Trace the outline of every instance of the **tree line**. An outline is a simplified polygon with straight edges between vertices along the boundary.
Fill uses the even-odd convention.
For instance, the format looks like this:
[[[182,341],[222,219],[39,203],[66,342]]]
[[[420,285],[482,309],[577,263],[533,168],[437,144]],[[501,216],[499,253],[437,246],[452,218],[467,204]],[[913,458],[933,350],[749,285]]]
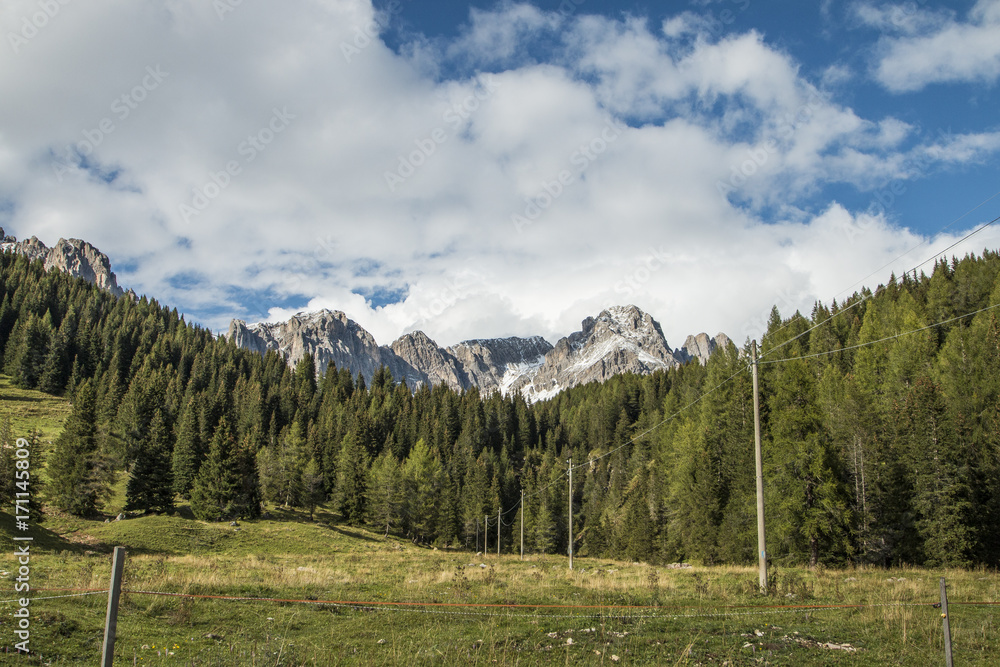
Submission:
[[[551,400],[531,405],[519,397],[425,386],[413,391],[382,369],[369,381],[332,366],[319,375],[309,354],[291,369],[278,354],[243,351],[152,299],[116,298],[92,285],[13,254],[0,253],[0,342],[4,371],[20,386],[72,397],[72,411],[49,457],[46,499],[57,510],[90,517],[103,511],[113,480],[126,474],[126,509],[137,512],[169,512],[183,499],[200,520],[258,518],[263,501],[312,511],[326,502],[349,524],[364,524],[423,543],[473,549],[489,515],[491,550],[500,509],[502,549],[516,548],[523,518],[526,549],[544,553],[566,552],[569,499],[567,461],[574,460],[573,513],[575,554],[658,562],[748,563],[756,559],[756,514],[753,455],[753,408],[747,346],[718,350],[703,367],[696,362],[646,376],[624,375],[562,392]],[[761,346],[760,378],[769,553],[779,563],[995,565],[1000,558],[1000,337],[996,310],[961,316],[1000,303],[1000,254],[986,250],[982,255],[937,262],[931,274],[908,274],[839,303],[816,304],[809,315],[772,313]]]

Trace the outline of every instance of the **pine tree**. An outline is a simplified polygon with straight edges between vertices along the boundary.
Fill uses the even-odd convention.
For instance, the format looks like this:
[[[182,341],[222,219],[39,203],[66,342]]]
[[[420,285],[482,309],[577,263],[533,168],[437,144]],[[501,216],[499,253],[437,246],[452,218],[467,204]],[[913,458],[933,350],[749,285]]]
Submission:
[[[175,442],[172,457],[172,475],[174,492],[184,498],[189,498],[193,486],[204,455],[201,441],[198,411],[196,407],[197,393],[188,400],[179,417]]]
[[[46,327],[46,322],[52,322],[47,311],[45,318],[39,318],[31,314],[20,329],[20,334],[16,340],[12,341],[14,353],[7,372],[12,375],[16,384],[21,388],[33,389],[37,387],[43,372],[51,337],[51,323]]]
[[[216,429],[211,442],[207,458],[201,466],[191,492],[191,508],[196,517],[202,520],[211,521],[238,518],[242,483],[236,463],[236,444],[227,420],[223,418]]]
[[[776,554],[782,548],[792,554],[807,553],[810,566],[818,565],[821,557],[833,554],[842,555],[849,550],[848,537],[850,515],[830,437],[823,424],[816,398],[815,382],[806,363],[798,359],[781,364],[773,381],[773,394],[770,399],[771,456],[767,457],[772,481],[769,489],[772,499]]]
[[[337,462],[337,477],[336,494],[338,510],[349,525],[358,525],[363,521],[365,514],[365,494],[368,474],[367,453],[358,435],[352,430],[347,433],[342,441],[340,452]]]
[[[303,490],[303,503],[310,514],[310,521],[314,520],[314,515],[316,507],[324,502],[326,498],[324,487],[325,481],[321,468],[315,458],[311,458],[305,468],[302,476]]]
[[[306,440],[300,422],[295,420],[279,440],[277,447],[263,447],[257,456],[263,496],[267,501],[282,504],[286,507],[301,507],[305,505],[305,495],[303,475],[310,458]]]
[[[431,542],[436,535],[438,508],[436,504],[441,493],[443,472],[439,458],[421,438],[414,446],[402,467],[402,475],[405,492],[406,514],[409,519],[409,528],[414,541]]]
[[[678,427],[670,448],[665,451],[664,467],[671,472],[667,504],[670,509],[667,528],[669,551],[677,558],[711,564],[715,562],[720,536],[718,531],[719,515],[719,480],[713,469],[710,455],[705,449],[697,424],[694,420],[687,420]]]
[[[233,463],[237,476],[238,482],[236,496],[232,505],[237,517],[248,519],[260,518],[262,501],[256,458],[258,436],[254,431],[246,434],[234,453]]]
[[[8,508],[15,504],[15,499],[19,501],[14,508],[17,515],[23,515],[26,507],[29,519],[35,523],[40,523],[44,517],[40,500],[45,495],[45,488],[42,477],[36,473],[44,467],[43,450],[39,431],[33,429],[25,435],[26,446],[22,447],[14,431],[10,415],[3,413],[0,417],[0,506]],[[18,449],[29,452],[27,459],[17,456]]]
[[[539,508],[535,522],[534,535],[534,541],[535,547],[540,554],[548,554],[555,553],[558,544],[557,537],[557,524],[547,494],[542,493]]]
[[[380,528],[384,527],[386,537],[390,533],[391,529],[402,524],[403,516],[404,500],[400,465],[390,451],[384,451],[373,464],[369,473],[369,480],[367,490],[367,509],[369,522]]]
[[[963,451],[961,438],[952,424],[937,386],[929,380],[920,380],[914,386],[907,397],[904,409],[905,416],[900,434],[907,457],[912,487],[912,506],[917,514],[916,526],[922,538],[922,548],[926,566],[968,567],[976,536],[970,523],[973,515],[967,453]]]
[[[54,452],[49,464],[50,492],[53,504],[60,509],[78,516],[90,515],[96,512],[99,504],[109,494],[112,472],[100,448],[101,435],[97,426],[96,401],[92,384],[86,380],[78,389],[62,432],[55,442]]]
[[[155,412],[131,470],[126,487],[126,510],[138,510],[150,512],[167,512],[173,508],[173,486],[171,462],[171,447],[169,430],[165,422],[162,410],[158,409]]]

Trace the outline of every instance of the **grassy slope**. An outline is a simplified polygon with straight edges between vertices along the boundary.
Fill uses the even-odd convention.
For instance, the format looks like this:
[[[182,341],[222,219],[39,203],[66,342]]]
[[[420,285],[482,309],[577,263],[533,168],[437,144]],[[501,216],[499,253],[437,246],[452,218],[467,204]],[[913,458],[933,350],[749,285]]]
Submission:
[[[14,386],[8,376],[0,375],[0,413],[10,414],[15,434],[19,437],[25,436],[30,429],[37,428],[40,432],[43,440],[52,441],[62,429],[62,425],[70,410],[69,401],[40,392],[20,389]]]
[[[997,600],[1000,578],[994,573],[974,571],[788,569],[779,571],[774,596],[756,595],[756,569],[732,567],[669,569],[607,560],[577,559],[575,572],[567,571],[565,558],[552,556],[500,557],[424,549],[400,539],[337,524],[337,516],[323,509],[312,523],[304,513],[273,510],[274,519],[246,522],[237,527],[194,521],[184,505],[175,516],[152,516],[107,523],[53,515],[32,530],[31,584],[41,588],[107,588],[112,547],[127,546],[125,590],[358,602],[411,601],[477,604],[658,605],[660,609],[506,609],[487,607],[437,607],[420,611],[393,607],[353,608],[312,603],[231,601],[125,594],[120,612],[116,664],[168,665],[431,664],[547,664],[912,665],[940,664],[942,651],[941,618],[933,607],[898,605],[937,601],[939,576],[947,574],[952,601]],[[40,655],[22,658],[0,652],[0,664],[95,664],[100,650],[106,595],[33,601],[31,646]],[[993,607],[954,606],[952,628],[958,664],[996,665],[1000,649],[996,628],[1000,618]],[[66,402],[32,392],[14,392],[0,378],[0,409],[29,404],[36,412],[15,422],[15,428],[30,427],[34,418],[50,439],[67,413]],[[723,605],[786,605],[790,604],[850,604],[887,605],[823,610],[718,608]],[[0,558],[0,599],[13,598],[14,559]],[[12,646],[11,602],[0,602],[0,646]],[[11,555],[13,517],[0,512],[0,549]],[[828,642],[853,645],[859,653],[819,647]],[[62,593],[35,590],[39,598]]]

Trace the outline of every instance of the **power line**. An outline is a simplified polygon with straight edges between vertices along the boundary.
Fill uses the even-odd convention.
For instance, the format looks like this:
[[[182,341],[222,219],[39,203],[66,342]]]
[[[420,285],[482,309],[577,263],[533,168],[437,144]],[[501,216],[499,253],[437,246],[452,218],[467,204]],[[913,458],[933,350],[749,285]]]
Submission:
[[[678,416],[698,403],[704,398],[718,390],[746,369],[741,369],[714,387],[703,393],[696,399],[662,420],[647,429],[616,448],[606,453],[583,462],[573,467],[574,469],[586,466],[610,455],[635,442]]]
[[[518,509],[523,501],[538,495],[559,483],[571,470],[590,465],[617,452],[644,437],[665,424],[671,421],[731,381],[746,368],[736,372],[683,407],[612,450],[571,467],[545,486],[523,497],[499,516],[504,516]],[[760,360],[761,364],[779,363],[793,359],[804,359],[832,354],[890,340],[984,312],[1000,306],[999,304],[981,310],[876,341],[831,351],[805,356],[768,361]],[[830,321],[835,317],[849,311],[872,297],[876,293],[872,292],[820,322],[762,354],[761,358],[773,353]],[[906,273],[914,272],[927,263],[954,248],[1000,220],[1000,215],[982,225],[945,248],[910,269]],[[862,283],[920,247],[930,242],[928,238],[855,284],[851,289]],[[1000,195],[999,191],[940,229],[938,235],[987,203]],[[775,331],[765,335],[762,340],[779,332],[790,325],[795,321],[795,317]]]
[[[678,416],[698,403],[703,399],[724,386],[747,369],[741,369],[724,380],[669,416],[638,434],[616,448],[604,454],[590,459],[571,468],[575,469],[586,466],[612,454],[635,442]],[[561,482],[568,474],[568,470],[562,473],[554,480],[544,487],[524,496],[525,500],[540,494],[549,488]],[[521,502],[520,500],[502,514],[505,515],[517,509]]]
[[[761,361],[760,364],[773,364],[796,360],[808,359],[860,348],[883,342],[890,341],[911,334],[916,333],[972,316],[1000,307],[1000,303],[971,312],[919,328],[900,333],[895,335],[864,343],[857,344],[852,346],[796,357],[790,357],[768,361]]]
[[[847,289],[838,294],[838,297],[845,292],[849,292],[853,290],[875,275],[880,273],[900,259],[908,255],[918,248],[930,243],[931,237],[927,237],[924,241],[912,247],[908,250],[870,274]],[[954,225],[958,222],[1000,195],[1000,190],[979,204],[938,230],[937,234],[940,234]],[[944,251],[945,252],[956,244],[954,244]]]
[[[783,347],[808,334],[817,328],[829,322],[836,317],[856,307],[874,296],[876,292],[871,292],[857,301],[833,314],[820,322],[769,350],[760,356],[765,357],[775,352]],[[966,235],[943,250],[936,253],[914,267],[906,271],[907,274],[915,271],[932,260],[937,258],[1000,220],[1000,215]],[[792,317],[789,322],[777,330],[772,335],[790,325],[796,319]]]
[[[932,237],[929,236],[920,243],[912,247],[903,253],[874,271],[867,276],[846,289],[838,293],[834,298],[836,299],[846,293],[852,292],[860,285],[862,285],[872,277],[878,274],[915,250],[929,243]],[[971,209],[970,209],[946,225],[940,228],[935,234],[938,235],[945,231],[963,219],[1000,195],[1000,191],[998,191]],[[783,325],[770,334],[766,334],[762,336],[761,343],[769,337],[775,335],[786,328],[791,325],[794,320],[790,320],[789,322]],[[969,234],[957,243],[960,243],[973,235]],[[849,310],[861,302],[857,302],[845,310]],[[918,268],[930,260],[927,260],[916,267]],[[983,227],[997,221],[995,219]],[[943,252],[958,244],[956,243],[951,246]],[[978,233],[981,229],[973,233]],[[940,253],[932,257],[937,257]]]

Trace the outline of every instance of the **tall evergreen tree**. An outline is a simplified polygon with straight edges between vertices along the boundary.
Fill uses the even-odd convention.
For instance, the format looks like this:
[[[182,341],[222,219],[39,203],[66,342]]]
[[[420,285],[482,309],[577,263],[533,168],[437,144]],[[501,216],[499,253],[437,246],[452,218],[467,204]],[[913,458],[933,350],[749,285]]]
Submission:
[[[54,505],[62,510],[78,516],[87,516],[96,512],[100,503],[109,495],[112,470],[100,447],[102,436],[97,426],[96,401],[93,386],[86,380],[78,389],[73,401],[72,409],[66,421],[62,432],[54,443],[54,450],[48,469],[50,484],[50,496]]]
[[[320,466],[315,458],[311,458],[304,469],[302,477],[303,491],[302,500],[303,504],[310,514],[310,521],[314,520],[314,514],[317,507],[326,500],[325,485],[325,480]]]
[[[380,528],[384,527],[386,537],[393,528],[401,525],[403,521],[404,501],[403,487],[399,463],[390,451],[383,451],[370,468],[367,490],[367,510],[369,522]]]
[[[158,512],[166,512],[173,508],[173,488],[170,433],[161,409],[157,409],[154,413],[144,440],[138,449],[136,459],[131,469],[126,487],[126,500],[125,509]]]
[[[197,393],[189,398],[179,416],[175,441],[172,457],[172,476],[174,492],[184,498],[189,498],[204,455],[199,424],[199,412],[196,407],[197,401]]]
[[[443,485],[443,472],[439,457],[421,439],[415,445],[403,465],[402,470],[406,509],[406,514],[409,520],[409,529],[414,541],[431,542],[437,534],[438,505]]]
[[[821,555],[844,556],[849,550],[850,515],[829,434],[824,427],[816,398],[815,381],[804,361],[794,360],[781,365],[773,381],[774,386],[770,404],[771,454],[768,467],[771,472],[771,491],[776,543],[781,546],[796,559],[806,552],[810,566],[818,565]]]
[[[368,455],[360,437],[352,429],[343,438],[337,464],[337,475],[336,496],[338,509],[346,522],[352,525],[358,525],[363,521],[365,514],[365,503],[368,469]]]
[[[47,312],[43,319],[30,313],[24,324],[20,329],[18,337],[13,341],[13,352],[7,371],[14,379],[15,383],[22,388],[33,389],[37,387],[43,372],[52,333],[50,316]]]
[[[202,520],[213,521],[238,518],[240,511],[240,498],[242,490],[242,484],[236,458],[236,443],[227,420],[223,418],[216,429],[209,448],[208,456],[200,468],[191,492],[191,508],[196,517]]]

